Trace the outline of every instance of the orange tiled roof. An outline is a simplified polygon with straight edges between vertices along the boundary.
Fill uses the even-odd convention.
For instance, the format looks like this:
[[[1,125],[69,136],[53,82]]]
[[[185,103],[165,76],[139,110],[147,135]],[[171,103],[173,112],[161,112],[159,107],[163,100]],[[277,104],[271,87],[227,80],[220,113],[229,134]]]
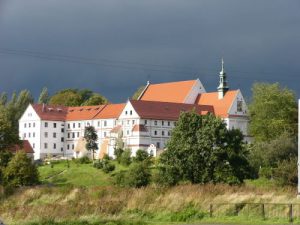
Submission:
[[[105,105],[99,105],[97,106],[88,106],[70,107],[68,108],[68,112],[66,118],[67,121],[84,120],[90,120],[94,118],[100,111],[104,109]]]
[[[150,84],[147,88],[142,95],[139,100],[150,101],[171,102],[180,103],[184,103],[185,98],[187,97],[192,88],[195,84],[197,80],[190,80],[188,81],[184,81],[174,82],[155,84]]]
[[[134,100],[130,100],[131,103],[133,107],[140,117],[144,119],[173,120],[177,120],[179,117],[181,112],[190,111],[194,109],[198,113],[202,115],[209,113],[207,112],[214,113],[214,110],[212,106],[206,105],[191,104],[177,103],[164,102],[148,101]]]
[[[132,129],[133,132],[147,132],[147,128],[142,124],[135,124]]]
[[[94,116],[94,119],[102,119],[117,118],[119,117],[126,104],[124,103],[120,104],[111,104],[107,105],[99,112]]]
[[[195,102],[195,104],[202,105],[209,105],[213,106],[214,110],[216,116],[224,117],[228,117],[228,112],[233,102],[237,95],[239,90],[230,90],[228,91],[227,91],[223,99],[218,99],[218,92],[214,92],[206,93],[199,94]]]

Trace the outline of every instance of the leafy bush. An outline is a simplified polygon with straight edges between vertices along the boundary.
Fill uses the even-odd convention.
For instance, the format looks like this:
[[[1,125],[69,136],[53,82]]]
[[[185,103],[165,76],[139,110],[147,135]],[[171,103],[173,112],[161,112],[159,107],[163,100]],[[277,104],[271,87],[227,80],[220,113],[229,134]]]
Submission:
[[[86,156],[76,159],[76,163],[83,164],[87,164],[91,163],[91,160]]]
[[[131,163],[132,162],[131,157],[131,151],[130,149],[126,149],[122,154],[120,159],[120,163],[125,166],[129,166]]]
[[[297,162],[297,158],[290,158],[290,159],[279,162],[277,168],[274,169],[274,179],[281,185],[293,185],[293,186],[297,185],[298,179]]]
[[[120,164],[122,155],[124,151],[122,148],[116,148],[115,147],[114,154],[116,157],[117,162]]]
[[[140,162],[147,160],[149,158],[149,154],[144,150],[141,149],[137,150],[136,155],[137,156],[133,159],[135,160],[133,161]]]
[[[271,179],[273,176],[273,168],[269,167],[261,167],[259,170],[259,176],[260,178],[264,178]]]
[[[154,179],[155,183],[165,186],[172,186],[177,184],[181,179],[180,173],[178,168],[174,166],[171,166],[166,165],[162,166],[158,166],[158,174],[157,172]]]
[[[102,169],[103,167],[102,161],[100,160],[95,161],[93,163],[93,167],[98,169]]]
[[[23,151],[18,151],[12,159],[8,164],[4,171],[4,179],[5,183],[15,187],[20,186],[27,186],[36,184],[39,182],[38,178],[39,176],[38,171],[36,167],[31,161],[31,159],[27,157],[26,153]]]
[[[171,217],[171,221],[178,222],[184,222],[194,220],[204,219],[203,218],[205,215],[205,213],[201,211],[200,210],[195,208],[192,204],[190,204],[187,206],[181,211],[174,213]]]
[[[149,169],[148,164],[141,162],[139,163],[135,163],[131,165],[127,173],[127,181],[129,186],[132,187],[141,188],[139,187],[147,186],[150,182],[151,174]]]
[[[103,172],[107,173],[111,172],[115,170],[115,165],[110,162],[109,160],[102,160],[102,168]]]
[[[114,184],[122,187],[127,186],[127,171],[121,170],[123,171],[117,172],[114,176]]]

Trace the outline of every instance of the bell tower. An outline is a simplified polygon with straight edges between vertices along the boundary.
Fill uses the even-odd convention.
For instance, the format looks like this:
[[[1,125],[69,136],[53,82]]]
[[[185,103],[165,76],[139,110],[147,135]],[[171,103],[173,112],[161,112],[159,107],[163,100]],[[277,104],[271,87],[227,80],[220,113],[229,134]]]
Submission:
[[[223,99],[226,93],[229,89],[228,84],[227,86],[226,73],[224,69],[224,61],[222,57],[222,66],[221,70],[219,74],[219,85],[217,89],[218,91],[218,97],[219,99]]]

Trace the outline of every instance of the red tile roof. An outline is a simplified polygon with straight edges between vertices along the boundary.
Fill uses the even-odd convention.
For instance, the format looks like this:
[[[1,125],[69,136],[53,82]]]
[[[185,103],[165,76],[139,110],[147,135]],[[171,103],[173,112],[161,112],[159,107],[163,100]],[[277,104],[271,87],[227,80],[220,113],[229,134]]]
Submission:
[[[160,102],[152,101],[130,100],[131,103],[133,107],[140,117],[146,119],[158,119],[164,120],[162,119],[171,120],[177,120],[179,117],[181,112],[191,111],[191,110],[195,109],[196,112],[202,115],[204,115],[208,113],[208,112],[213,113],[214,113],[213,107],[208,105],[185,104],[181,103]]]
[[[147,132],[148,131],[146,127],[144,125],[140,124],[135,124],[132,129],[133,132]]]
[[[99,105],[97,106],[88,106],[70,107],[68,108],[68,112],[66,118],[67,121],[86,120],[90,120],[94,118],[98,113],[106,107],[106,105]]]
[[[28,140],[24,140],[20,141],[23,142],[19,145],[15,145],[10,148],[10,150],[11,152],[16,153],[17,151],[21,151],[21,150],[25,151],[25,153],[29,154],[33,154],[34,152],[34,151]]]
[[[228,113],[233,102],[237,95],[239,91],[240,90],[229,90],[231,91],[227,91],[223,99],[218,99],[218,92],[205,93],[199,94],[195,102],[195,104],[202,105],[209,105],[213,106],[214,110],[216,116],[220,116],[220,117],[224,118],[228,117]]]
[[[68,110],[68,107],[62,106],[57,106],[41,104],[34,104],[33,107],[36,112],[42,120],[57,121],[64,121],[66,118]]]
[[[154,84],[150,84],[139,99],[139,100],[150,101],[170,102],[179,103],[184,103],[185,98],[186,98],[195,84],[196,84],[197,80],[190,80],[186,81],[172,82],[166,83]]]

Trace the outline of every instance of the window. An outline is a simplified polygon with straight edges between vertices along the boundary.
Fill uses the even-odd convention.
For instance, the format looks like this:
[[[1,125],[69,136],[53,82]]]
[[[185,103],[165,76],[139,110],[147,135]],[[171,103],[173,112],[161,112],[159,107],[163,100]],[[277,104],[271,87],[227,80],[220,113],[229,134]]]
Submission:
[[[80,132],[77,132],[77,136],[79,139],[80,133]]]
[[[48,122],[45,122],[44,125],[44,127],[48,127]]]
[[[74,151],[74,144],[72,144],[72,148]]]
[[[159,148],[160,148],[160,142],[157,142],[156,147]]]
[[[33,150],[35,147],[35,143],[32,144]]]
[[[24,133],[23,137],[26,138],[26,133]]]
[[[68,133],[68,138],[70,138],[70,133]]]
[[[82,127],[81,126],[80,122],[79,124],[78,122],[78,128]]]
[[[48,136],[48,132],[44,132],[44,137],[47,138]]]
[[[162,136],[166,135],[165,134],[164,130],[163,132],[162,130]]]
[[[144,122],[145,126],[147,124],[147,120],[145,120]]]
[[[104,127],[108,126],[107,125],[107,121],[104,121]]]
[[[70,149],[70,145],[68,143],[67,148],[68,151]]]
[[[87,124],[88,128],[90,125],[89,121]]]
[[[127,125],[129,125],[130,121],[128,119],[127,121]]]
[[[64,142],[64,137],[61,137],[61,142]]]
[[[157,131],[155,129],[154,134],[155,135],[157,135]]]
[[[237,112],[242,112],[243,110],[243,101],[239,100],[237,102]]]
[[[168,136],[171,136],[171,131],[168,131]]]
[[[127,130],[127,135],[129,135],[129,130]]]
[[[154,125],[157,125],[157,121],[154,121]]]
[[[164,126],[164,121],[162,121],[162,126]]]
[[[35,137],[35,132],[33,132],[33,137]]]
[[[130,110],[130,115],[132,115],[132,110]]]
[[[168,121],[168,126],[170,126],[170,121]]]
[[[73,123],[73,128],[75,128],[75,123]]]
[[[28,124],[24,123],[24,128],[26,128],[26,125]]]
[[[46,143],[44,143],[44,148],[47,149],[48,148],[48,144]]]
[[[53,144],[53,149],[56,149],[56,143]]]
[[[136,124],[135,123],[135,120],[132,120],[132,125]]]
[[[63,147],[61,147],[61,152],[63,152]]]
[[[33,122],[33,127],[35,127],[35,122]]]
[[[56,128],[57,124],[55,123],[53,123],[53,127]]]
[[[106,137],[107,133],[105,131],[104,133],[104,137]]]
[[[173,122],[174,126],[176,126],[176,122]]]
[[[29,131],[28,135],[29,139],[31,137],[31,133]]]
[[[68,129],[70,129],[70,124],[68,124]]]
[[[125,115],[127,115],[127,111],[125,111]]]
[[[28,124],[29,128],[31,127],[31,123]]]
[[[56,138],[56,132],[53,133],[53,138]]]
[[[75,138],[75,132],[72,133],[72,138]]]
[[[98,126],[99,128],[100,126],[100,122],[99,120],[97,124]]]
[[[64,128],[61,128],[61,132],[64,133]]]

